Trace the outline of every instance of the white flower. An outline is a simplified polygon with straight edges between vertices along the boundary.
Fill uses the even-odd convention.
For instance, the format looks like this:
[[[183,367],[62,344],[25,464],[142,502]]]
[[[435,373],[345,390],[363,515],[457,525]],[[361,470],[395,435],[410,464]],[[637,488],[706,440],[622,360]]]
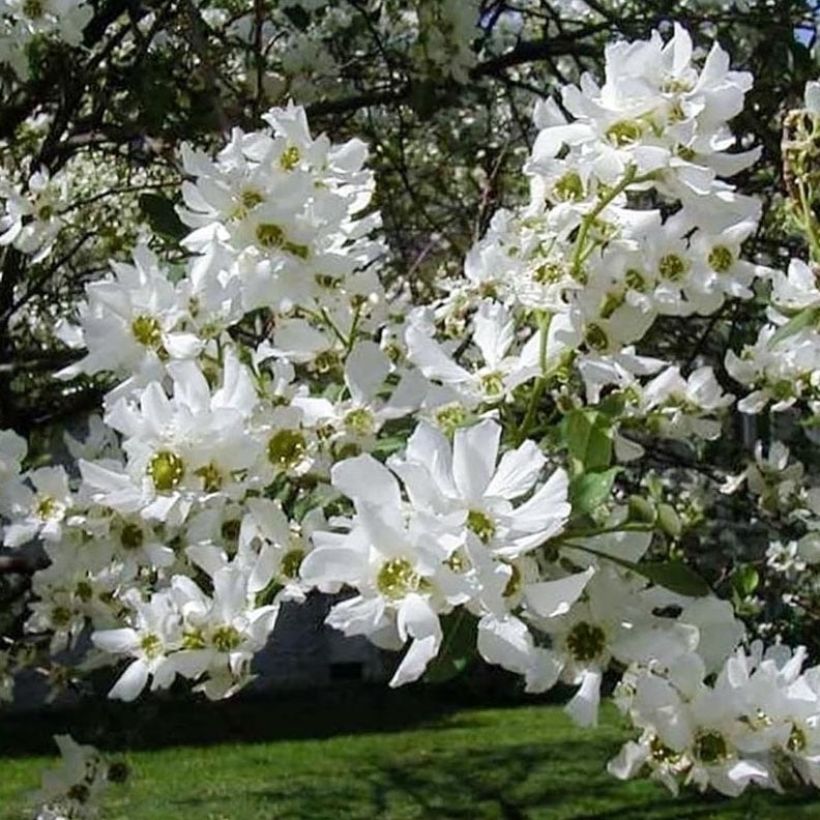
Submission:
[[[49,254],[64,223],[61,213],[69,203],[68,179],[66,173],[52,179],[46,169],[42,168],[31,176],[25,188],[21,186],[13,187],[7,184],[0,185],[0,198],[5,198],[5,212],[0,218],[0,245],[12,245],[24,254],[32,255],[32,262],[42,261]]]
[[[136,600],[131,601],[133,626],[121,628],[96,631],[91,637],[95,648],[114,655],[121,655],[133,659],[109,693],[110,698],[132,701],[137,698],[147,684],[149,677],[153,678],[152,689],[167,688],[175,678],[175,671],[169,661],[168,653],[179,647],[183,641],[182,620],[168,591],[154,594],[148,602]]]
[[[439,584],[442,566],[448,557],[447,530],[417,516],[404,521],[398,482],[388,470],[368,455],[340,462],[332,471],[332,484],[355,501],[356,515],[345,533],[313,532],[314,550],[305,558],[300,572],[304,580],[324,591],[338,591],[344,583],[359,592],[356,596],[334,606],[326,622],[349,635],[365,635],[380,647],[398,649],[410,640],[409,649],[391,681],[391,687],[417,679],[438,651],[442,637],[438,614],[450,609],[446,589]]]
[[[41,789],[33,797],[41,805],[39,817],[50,820],[62,820],[62,818],[83,818],[92,816],[101,792],[105,789],[108,781],[108,768],[98,750],[91,746],[79,744],[66,734],[53,737],[62,755],[59,767],[43,772]]]
[[[481,304],[475,316],[472,340],[480,354],[482,363],[469,370],[456,363],[448,352],[430,336],[426,329],[414,321],[408,325],[405,335],[409,358],[428,379],[436,380],[452,390],[461,402],[469,407],[483,401],[501,401],[514,389],[534,377],[539,371],[539,337],[536,333],[523,347],[517,355],[510,353],[515,340],[513,319],[503,305],[487,300]]]
[[[390,466],[402,479],[414,508],[460,521],[492,552],[502,558],[516,558],[561,532],[570,512],[567,500],[568,478],[563,470],[555,470],[548,480],[531,495],[546,461],[534,443],[528,440],[515,450],[507,451],[498,462],[501,428],[495,421],[487,420],[468,428],[456,431],[452,448],[443,434],[422,422],[408,441],[405,457],[391,459]],[[515,501],[523,498],[527,499],[516,506]]]
[[[187,307],[173,286],[155,254],[142,244],[134,250],[134,265],[112,262],[113,276],[89,284],[86,289],[87,303],[80,309],[80,325],[82,332],[82,343],[88,350],[86,357],[57,374],[64,378],[71,378],[80,373],[94,374],[104,370],[131,377],[112,394],[112,398],[120,397],[154,379],[160,379],[164,373],[163,359],[192,359],[202,350],[203,342],[194,334],[180,329],[180,324],[187,314]]]
[[[69,487],[67,475],[62,467],[42,467],[31,471],[24,476],[29,484],[21,484],[11,489],[13,493],[9,503],[12,522],[6,527],[4,543],[8,546],[19,546],[39,536],[48,541],[58,541],[62,534],[64,521],[73,504],[73,498]]]
[[[785,311],[798,311],[809,308],[820,306],[820,289],[818,289],[818,277],[809,265],[799,259],[790,259],[787,273],[783,274],[780,270],[773,272],[771,300],[778,310]]]

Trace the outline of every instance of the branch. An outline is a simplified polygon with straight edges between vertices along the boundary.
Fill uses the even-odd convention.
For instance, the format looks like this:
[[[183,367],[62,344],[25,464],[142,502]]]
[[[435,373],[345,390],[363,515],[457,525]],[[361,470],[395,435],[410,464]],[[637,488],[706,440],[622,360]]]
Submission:
[[[500,77],[506,69],[535,61],[570,55],[590,57],[600,57],[600,48],[596,45],[579,42],[575,37],[568,37],[520,42],[507,53],[480,63],[471,70],[470,76],[474,81],[486,77]],[[414,84],[406,81],[401,87],[373,91],[335,100],[320,101],[305,107],[309,116],[319,116],[351,112],[374,106],[399,104],[410,100]]]

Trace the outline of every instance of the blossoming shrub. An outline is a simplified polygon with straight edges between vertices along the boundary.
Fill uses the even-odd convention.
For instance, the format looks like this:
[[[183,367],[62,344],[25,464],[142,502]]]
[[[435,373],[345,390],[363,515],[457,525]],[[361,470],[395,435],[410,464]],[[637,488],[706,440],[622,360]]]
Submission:
[[[735,796],[752,784],[777,790],[820,782],[820,667],[805,668],[807,651],[766,637],[753,621],[758,569],[742,563],[728,581],[689,551],[687,536],[711,515],[695,492],[646,468],[659,452],[682,453],[714,482],[703,448],[727,431],[728,379],[702,358],[675,362],[654,342],[670,323],[710,316],[709,333],[726,334],[734,305],[765,298],[768,317],[757,338],[725,358],[744,414],[805,410],[807,438],[817,411],[820,359],[818,85],[808,86],[804,108],[791,114],[787,159],[793,208],[809,251],[807,260],[746,260],[743,243],[757,231],[761,204],[729,181],[757,161],[758,148],[737,151],[730,126],[753,82],[718,45],[698,59],[687,31],[677,25],[671,35],[610,45],[602,85],[589,73],[533,109],[537,137],[522,169],[530,199],[513,209],[499,210],[464,259],[463,275],[442,280],[428,299],[405,279],[390,278],[365,143],[355,138],[340,144],[312,135],[304,109],[292,103],[264,114],[258,131],[233,130],[216,156],[183,145],[184,182],[163,243],[143,235],[129,261],[90,283],[75,319],[59,326],[63,342],[84,354],[59,377],[116,375],[85,441],[67,441],[77,467],[27,464],[27,443],[9,429],[0,433],[0,505],[7,548],[40,538],[49,561],[35,573],[25,615],[28,637],[2,655],[2,694],[11,697],[14,672],[38,656],[92,639],[81,669],[111,665],[111,697],[129,701],[183,679],[210,699],[230,696],[251,680],[253,656],[271,639],[282,603],[302,600],[313,590],[343,594],[326,619],[332,627],[401,654],[390,686],[458,675],[477,657],[518,674],[529,692],[545,692],[561,681],[576,688],[566,710],[581,725],[595,725],[605,672],[619,676],[614,698],[636,732],[608,767],[616,777],[650,776],[674,791],[689,783]],[[819,559],[820,492],[782,445],[760,446],[754,463],[726,479],[712,503],[729,503],[742,486],[781,538],[769,547],[768,568],[793,573],[795,596]],[[3,242],[23,254],[48,255],[66,191],[45,169],[7,199]],[[71,745],[72,760],[91,754]]]

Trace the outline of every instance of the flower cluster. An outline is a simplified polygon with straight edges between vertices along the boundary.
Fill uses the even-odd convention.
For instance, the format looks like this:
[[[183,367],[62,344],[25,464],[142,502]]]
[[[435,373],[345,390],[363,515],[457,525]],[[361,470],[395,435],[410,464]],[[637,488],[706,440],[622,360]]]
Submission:
[[[728,121],[740,111],[752,77],[730,70],[728,55],[715,45],[700,65],[687,32],[676,26],[673,35],[608,48],[604,85],[587,76],[535,110],[538,137],[526,166],[530,203],[498,214],[465,259],[464,274],[424,301],[391,278],[363,142],[312,137],[303,108],[272,109],[259,132],[234,131],[216,158],[186,146],[179,218],[188,232],[170,254],[137,243],[131,264],[115,260],[110,276],[88,283],[76,325],[63,324],[61,337],[87,355],[60,374],[114,380],[85,442],[67,441],[78,470],[33,465],[15,434],[0,434],[0,505],[7,548],[40,538],[50,563],[34,575],[26,630],[55,652],[91,632],[89,665],[120,664],[110,696],[127,700],[185,678],[210,698],[228,697],[253,678],[252,658],[270,640],[282,602],[303,600],[313,590],[341,595],[327,616],[329,625],[403,654],[391,682],[393,686],[464,667],[475,655],[520,675],[529,691],[546,691],[561,681],[577,688],[566,709],[582,725],[595,724],[604,673],[625,669],[618,699],[642,735],[612,768],[621,777],[648,769],[673,789],[685,781],[737,794],[749,781],[780,789],[788,771],[816,784],[813,733],[820,718],[815,671],[800,672],[803,656],[737,649],[747,633],[733,608],[686,561],[684,530],[696,517],[691,496],[655,488],[630,466],[662,443],[688,453],[721,436],[724,413],[735,401],[706,360],[666,361],[643,350],[650,329],[666,321],[719,315],[726,303],[749,299],[765,278],[772,283],[771,325],[757,351],[787,344],[794,355],[772,350],[771,367],[801,365],[806,392],[820,370],[800,351],[813,345],[820,302],[809,267],[795,261],[786,275],[743,259],[742,245],[755,229],[760,207],[725,180],[754,161],[756,151],[736,152]],[[745,487],[772,520],[800,526],[798,552],[815,549],[817,499],[777,446],[724,487]],[[2,241],[35,253],[27,235],[47,236],[32,185],[10,198]],[[758,389],[740,407],[757,413],[770,378],[741,372],[753,355],[726,361],[735,378]],[[474,4],[452,26],[463,40]]]
[[[533,492],[546,460],[531,441],[507,452],[496,464],[502,428],[491,419],[456,432],[452,447],[442,433],[423,423],[410,438],[405,452],[389,461],[390,470],[367,454],[343,461],[332,469],[332,485],[355,503],[355,517],[334,523],[341,532],[314,532],[314,548],[301,567],[305,582],[332,593],[347,585],[359,594],[333,607],[327,621],[349,635],[364,634],[382,646],[398,649],[410,639],[412,644],[392,680],[393,686],[417,679],[441,648],[442,632],[439,617],[460,605],[478,617],[478,647],[486,659],[523,673],[536,663],[536,651],[523,623],[514,614],[523,601],[544,617],[566,609],[582,592],[591,571],[540,583],[533,550],[560,532],[569,514],[566,473],[558,469]],[[407,500],[401,499],[400,478]]]
[[[820,666],[801,671],[807,655],[802,647],[793,652],[779,644],[765,651],[758,642],[748,652],[740,649],[729,658],[712,684],[704,682],[704,667],[697,656],[683,656],[665,667],[636,668],[626,673],[617,696],[618,705],[643,732],[637,742],[629,741],[609,766],[610,773],[625,779],[644,769],[676,794],[682,785],[692,784],[704,791],[708,785],[727,795],[736,797],[752,784],[781,791],[800,781],[818,788],[820,782]]]

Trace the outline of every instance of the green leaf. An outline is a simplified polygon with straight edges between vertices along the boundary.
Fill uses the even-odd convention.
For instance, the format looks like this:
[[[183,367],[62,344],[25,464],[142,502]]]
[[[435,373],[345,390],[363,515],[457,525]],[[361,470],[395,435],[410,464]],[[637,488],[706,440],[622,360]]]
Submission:
[[[402,450],[406,445],[406,438],[399,436],[393,436],[379,439],[370,450],[371,453],[385,458]]]
[[[701,597],[711,594],[711,589],[707,582],[697,573],[687,565],[677,560],[662,562],[645,562],[637,563],[611,555],[599,550],[578,543],[565,543],[566,547],[578,549],[608,560],[648,579],[656,584],[679,594],[691,597]]]
[[[184,225],[177,214],[172,202],[163,196],[153,193],[145,193],[139,196],[139,206],[152,230],[159,236],[172,242],[177,243],[189,232],[188,228]]]
[[[449,681],[463,672],[477,656],[476,644],[477,638],[477,619],[463,609],[459,609],[441,618],[443,633],[442,645],[437,656],[428,666],[423,679],[431,683],[439,683]]]
[[[758,586],[760,578],[759,574],[755,567],[748,565],[741,565],[735,569],[731,578],[732,586],[742,598],[747,597],[753,593]]]
[[[773,348],[780,342],[806,328],[817,324],[820,319],[820,309],[813,307],[809,307],[799,312],[777,330],[770,339],[768,344],[769,348]]]
[[[615,419],[619,417],[623,414],[626,404],[626,399],[622,392],[613,392],[604,398],[597,406],[600,412],[609,417]]]
[[[687,565],[677,560],[663,562],[647,562],[634,565],[635,571],[659,585],[671,591],[685,596],[700,597],[710,594],[711,590],[707,582],[697,573]]]
[[[615,479],[620,471],[621,467],[614,467],[603,471],[584,473],[575,477],[570,484],[569,492],[573,513],[580,514],[592,513],[609,498]]]
[[[586,409],[577,409],[567,413],[562,424],[565,441],[574,463],[575,472],[603,470],[610,466],[612,455],[612,432],[610,419],[598,411]]]

